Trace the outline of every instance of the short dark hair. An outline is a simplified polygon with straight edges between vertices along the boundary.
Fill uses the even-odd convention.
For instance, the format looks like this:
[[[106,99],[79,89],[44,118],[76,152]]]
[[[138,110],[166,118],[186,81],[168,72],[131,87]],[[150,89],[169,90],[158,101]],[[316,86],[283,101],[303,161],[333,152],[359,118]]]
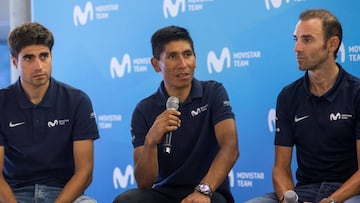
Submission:
[[[323,9],[310,9],[301,13],[299,17],[300,20],[307,20],[315,18],[317,18],[321,20],[324,34],[324,40],[326,41],[330,38],[334,36],[338,37],[340,41],[339,45],[335,51],[334,54],[335,59],[337,57],[337,53],[339,49],[340,45],[342,41],[342,27],[340,22],[330,11]]]
[[[31,45],[43,45],[47,46],[50,50],[51,51],[54,44],[54,38],[52,32],[44,26],[39,23],[35,22],[31,22],[29,23],[25,23],[14,28],[12,32],[9,35],[8,40],[8,44],[10,52],[10,53],[13,57],[17,57],[20,51],[25,47]]]
[[[193,41],[188,31],[184,28],[177,26],[168,26],[162,28],[158,30],[152,35],[151,40],[153,57],[159,60],[161,52],[164,50],[164,46],[168,43],[172,41],[179,40],[185,40],[189,42],[191,47],[192,51],[195,52],[194,49]]]

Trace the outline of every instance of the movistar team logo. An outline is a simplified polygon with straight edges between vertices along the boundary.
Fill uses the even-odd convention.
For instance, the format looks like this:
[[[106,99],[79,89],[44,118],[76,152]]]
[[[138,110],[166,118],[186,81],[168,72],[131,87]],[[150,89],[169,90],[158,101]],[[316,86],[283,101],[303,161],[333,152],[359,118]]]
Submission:
[[[53,120],[55,121],[49,121],[48,123],[48,127],[50,127],[50,128],[55,126],[58,125],[59,121],[58,123],[58,120]]]
[[[214,51],[210,51],[208,54],[207,59],[207,65],[208,71],[210,74],[214,71],[213,70],[218,73],[222,71],[225,65],[228,68],[230,68],[231,64],[231,59],[230,52],[229,48],[225,47],[224,47],[221,52],[220,58],[217,58],[217,57]]]
[[[236,177],[234,170],[233,169],[229,172],[228,176],[230,187],[234,187],[235,185],[235,175]]]
[[[270,132],[274,132],[276,124],[276,110],[274,109],[270,109],[268,113],[268,128]]]
[[[284,0],[265,0],[265,5],[267,10],[270,10],[271,6],[273,8],[280,8],[282,4],[282,3]],[[289,0],[285,0],[285,2],[288,3],[291,1]]]
[[[332,113],[329,115],[329,119],[332,121],[341,120],[346,120],[352,118],[352,115],[350,114],[343,114],[338,112],[336,113]]]
[[[164,0],[163,3],[163,9],[164,17],[167,18],[168,18],[170,14],[171,17],[176,17],[180,11],[184,13],[185,11],[186,6],[185,4],[185,0],[175,0],[175,3],[173,3],[173,0]]]
[[[208,104],[205,105],[201,107],[199,107],[195,110],[192,110],[191,113],[192,116],[195,117],[199,115],[201,113],[207,111],[208,107]]]
[[[340,60],[343,64],[345,61],[346,56],[344,43],[342,42],[339,48],[338,53],[338,57],[340,57]]]
[[[129,73],[131,72],[131,59],[129,54],[125,54],[122,59],[122,60],[121,64],[116,57],[112,57],[110,63],[110,70],[111,76],[114,80],[115,77],[119,77],[120,78],[124,76],[126,69],[128,74]]]
[[[132,166],[133,165],[127,165],[124,173],[119,169],[121,168],[116,167],[113,172],[113,180],[114,188],[117,189],[120,187],[123,188],[127,188],[129,184],[132,185],[134,185],[135,181],[134,174],[134,170]]]
[[[67,124],[65,123],[67,123],[71,120],[67,119],[62,119],[60,120],[56,119],[52,121],[48,121],[48,127],[51,128],[57,126],[62,126]]]
[[[85,5],[85,9],[83,11],[79,5],[77,5],[75,6],[73,12],[73,17],[74,25],[77,26],[80,24],[81,25],[85,25],[89,19],[90,20],[92,21],[94,18],[94,9],[92,4],[89,0]]]

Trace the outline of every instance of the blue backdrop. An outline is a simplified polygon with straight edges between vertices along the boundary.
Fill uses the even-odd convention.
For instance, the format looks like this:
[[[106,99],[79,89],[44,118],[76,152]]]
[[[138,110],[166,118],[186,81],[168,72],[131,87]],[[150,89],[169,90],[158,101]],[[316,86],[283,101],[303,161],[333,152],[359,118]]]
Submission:
[[[0,41],[0,88],[3,88],[9,85],[10,81],[10,61],[8,47],[6,42],[4,42]]]
[[[272,190],[271,171],[273,160],[273,145],[276,96],[283,86],[303,75],[297,68],[294,52],[293,32],[300,12],[308,8],[325,8],[332,11],[342,23],[344,31],[344,38],[338,61],[348,71],[360,77],[360,56],[359,19],[360,0],[263,0],[259,1],[247,0],[156,0],[152,1],[144,0],[131,1],[127,0],[66,0],[62,1],[32,0],[32,20],[43,23],[53,31],[56,40],[53,52],[53,74],[56,78],[86,91],[92,99],[97,116],[101,137],[95,144],[95,162],[94,181],[86,192],[101,202],[111,202],[116,195],[127,189],[137,187],[134,180],[130,126],[131,113],[136,103],[156,90],[161,80],[161,75],[154,72],[149,60],[151,56],[150,38],[152,33],[160,27],[173,24],[187,27],[194,39],[197,58],[196,78],[204,80],[213,79],[222,82],[227,88],[236,117],[241,155],[229,175],[232,190],[237,202],[242,202],[250,198]]]

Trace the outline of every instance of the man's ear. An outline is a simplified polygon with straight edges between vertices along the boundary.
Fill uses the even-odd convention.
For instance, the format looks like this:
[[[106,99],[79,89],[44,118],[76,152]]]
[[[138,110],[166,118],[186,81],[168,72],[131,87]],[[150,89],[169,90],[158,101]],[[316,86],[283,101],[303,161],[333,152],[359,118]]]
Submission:
[[[328,46],[331,52],[334,52],[340,45],[340,41],[338,36],[332,36],[334,37],[330,37],[328,41]]]
[[[161,69],[159,65],[159,61],[155,58],[153,58],[155,57],[151,58],[151,63],[153,67],[156,72],[161,72]]]
[[[18,61],[16,57],[12,56],[11,57],[11,61],[13,66],[17,69],[18,65]]]

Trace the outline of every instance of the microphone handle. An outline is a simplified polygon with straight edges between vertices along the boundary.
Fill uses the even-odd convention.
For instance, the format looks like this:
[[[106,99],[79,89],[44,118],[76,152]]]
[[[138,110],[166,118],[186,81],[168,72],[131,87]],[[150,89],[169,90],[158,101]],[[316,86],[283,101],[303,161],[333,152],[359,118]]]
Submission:
[[[171,153],[171,149],[172,145],[171,147],[172,132],[168,132],[166,135],[164,144],[163,145],[163,152],[170,154]]]

